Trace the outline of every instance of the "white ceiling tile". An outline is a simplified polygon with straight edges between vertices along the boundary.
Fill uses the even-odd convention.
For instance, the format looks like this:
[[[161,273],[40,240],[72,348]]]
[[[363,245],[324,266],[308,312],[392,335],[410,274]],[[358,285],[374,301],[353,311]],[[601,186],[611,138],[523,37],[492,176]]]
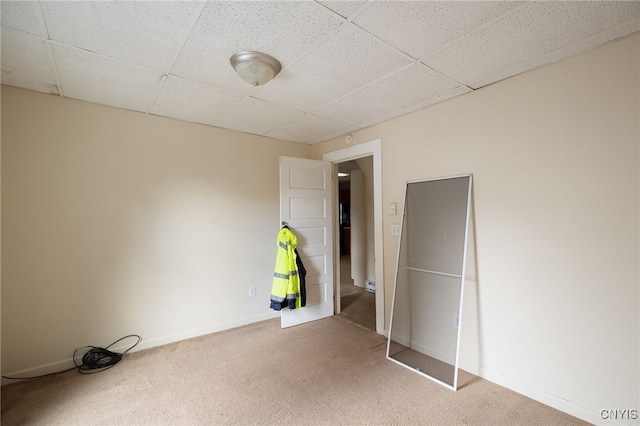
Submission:
[[[609,28],[640,17],[640,2],[608,2],[568,1],[566,2],[531,2],[509,14],[508,19],[501,19],[452,44],[423,60],[429,66],[465,84],[469,84],[484,79],[488,75],[497,73],[501,70],[543,55],[585,38],[591,37]]]
[[[357,124],[374,121],[377,117],[372,109],[369,109],[366,102],[362,103],[360,98],[348,96],[336,100],[325,105],[324,106],[313,111],[314,114],[331,119],[341,120],[341,121],[352,124]]]
[[[213,53],[206,55],[202,55],[203,49],[208,49],[204,46],[194,47],[192,43],[191,45],[185,47],[172,70],[171,74],[187,79],[244,95],[252,95],[260,89],[247,83],[239,77],[230,64],[229,60],[232,54],[222,53]]]
[[[408,114],[428,107],[464,94],[471,92],[472,90],[465,86],[459,86],[452,89],[441,92],[435,95],[401,107],[391,111],[386,114],[378,116],[378,120],[385,121]]]
[[[54,75],[51,66],[45,43],[42,39],[20,31],[9,28],[3,27],[1,41],[1,83],[3,84],[46,93],[59,94]]]
[[[152,114],[160,115],[182,120],[195,122],[209,125],[243,99],[242,96],[176,77],[169,76],[165,82],[151,110]]]
[[[282,106],[273,104],[252,98],[245,98],[232,109],[221,117],[215,120],[213,124],[218,127],[233,129],[248,133],[259,134],[265,134],[270,130],[290,122],[304,114],[303,112]]]
[[[324,133],[319,133],[317,138],[311,142],[313,143],[318,143],[323,142],[343,136],[344,136],[361,129],[365,127],[351,125],[347,127],[337,126],[332,131],[322,132]]]
[[[286,67],[333,31],[342,23],[343,19],[315,2],[303,1],[274,1],[256,2],[234,1],[216,1],[207,3],[172,71],[173,74],[221,88],[247,94],[255,93],[255,90],[236,75],[229,62],[229,58],[238,51],[259,51],[275,56]]]
[[[265,86],[256,96],[275,103],[288,105],[305,111],[309,111],[361,87],[412,63],[409,58],[352,25],[348,24],[344,26],[333,36],[290,68],[286,70],[272,82]]]
[[[342,116],[342,121],[348,121],[355,124],[364,121],[362,111],[371,116],[386,116],[408,104],[413,104],[425,99],[431,99],[442,93],[447,92],[460,86],[458,83],[420,64],[413,64],[408,67],[396,73],[374,83],[366,87],[314,111],[313,113],[331,118],[338,119]],[[353,121],[355,117],[361,120]]]
[[[349,132],[355,130],[355,127],[346,123],[310,114],[305,114],[291,122],[267,132],[268,136],[284,140],[296,141],[311,144],[325,141]]]
[[[357,25],[381,38],[414,58],[419,59],[429,54],[435,53],[437,50],[500,16],[521,5],[521,2],[507,1],[423,1],[404,2],[400,8],[396,1],[375,1],[368,8],[353,21]]]
[[[192,15],[200,10],[202,2],[188,1],[163,1],[159,2],[131,1],[86,1],[80,2],[62,1],[41,2],[50,38],[55,41],[87,50],[117,59],[163,71],[165,71],[183,41],[189,23],[192,19]]]
[[[40,7],[40,2],[30,1],[8,1],[4,0],[0,2],[0,15],[2,27],[3,26],[26,32],[30,34],[46,38],[46,34],[43,34],[43,28],[41,24],[42,14]]]
[[[351,87],[356,88],[389,74],[411,63],[411,60],[379,40],[358,29],[353,24],[343,25],[340,31],[313,51],[301,62],[300,67],[310,72],[319,71],[321,76],[330,77],[334,81],[343,81]]]
[[[506,67],[485,75],[480,79],[469,84],[469,86],[475,89],[491,84],[495,82],[524,72],[533,69],[562,60],[594,48],[606,43],[623,37],[636,32],[640,31],[640,19],[636,19],[625,23],[590,37],[576,41],[561,48],[537,57],[530,58],[525,61]]]
[[[196,1],[19,1],[0,1],[2,78],[4,84],[211,125],[305,143],[317,143],[423,108],[494,82],[582,52],[640,31],[640,1],[338,1],[332,0],[262,1],[226,0]],[[233,70],[228,59],[240,50],[257,50],[273,55],[282,62],[283,71],[267,85],[255,87],[244,82]]]
[[[253,96],[274,103],[283,104],[302,111],[308,112],[352,90],[353,86],[334,81],[326,78],[326,70],[318,70],[306,69],[303,64],[297,64],[290,68],[286,69]]]
[[[145,111],[153,100],[162,76],[160,73],[73,48],[53,44],[53,50],[63,91],[65,96],[86,101],[137,111]]]
[[[321,0],[317,2],[339,14],[347,19],[363,6],[369,2],[365,1],[355,1],[331,0],[327,1]]]

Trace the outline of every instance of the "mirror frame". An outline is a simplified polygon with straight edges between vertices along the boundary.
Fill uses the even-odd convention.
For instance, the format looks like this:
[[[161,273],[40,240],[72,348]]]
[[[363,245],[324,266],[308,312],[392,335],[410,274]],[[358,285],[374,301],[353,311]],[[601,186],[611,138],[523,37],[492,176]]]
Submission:
[[[472,174],[465,174],[452,176],[406,181],[402,215],[401,218],[401,232],[398,244],[398,248],[393,296],[391,309],[386,358],[406,368],[432,380],[452,390],[457,391],[458,385],[458,376],[460,347],[462,324],[462,315],[464,295],[464,287],[469,237],[469,228],[471,212],[471,207],[472,185],[473,179]],[[464,239],[462,251],[462,263],[460,276],[454,275],[456,278],[460,278],[460,292],[458,310],[458,321],[456,333],[456,343],[454,361],[454,375],[452,384],[443,381],[433,376],[426,373],[417,367],[413,367],[391,357],[390,353],[392,341],[394,316],[396,301],[398,281],[405,228],[405,224],[409,187],[412,184],[446,180],[458,178],[468,178],[464,232]],[[453,276],[451,274],[441,273],[443,275]]]

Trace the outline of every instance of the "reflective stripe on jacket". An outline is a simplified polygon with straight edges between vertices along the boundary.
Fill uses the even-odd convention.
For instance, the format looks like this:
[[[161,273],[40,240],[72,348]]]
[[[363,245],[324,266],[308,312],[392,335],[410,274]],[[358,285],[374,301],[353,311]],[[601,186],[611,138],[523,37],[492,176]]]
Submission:
[[[285,227],[280,230],[278,235],[276,260],[271,295],[271,309],[280,310],[287,306],[291,309],[301,309],[300,279],[298,273],[298,268],[296,263],[297,255],[295,250],[298,242],[295,234],[289,229]]]

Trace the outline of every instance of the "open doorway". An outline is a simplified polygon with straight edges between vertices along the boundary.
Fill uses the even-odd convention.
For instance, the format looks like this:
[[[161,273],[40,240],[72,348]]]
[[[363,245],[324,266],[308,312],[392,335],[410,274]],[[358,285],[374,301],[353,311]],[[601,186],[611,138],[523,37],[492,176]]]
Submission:
[[[372,157],[373,167],[373,217],[374,229],[373,233],[376,288],[375,297],[375,316],[376,326],[375,331],[379,334],[386,335],[385,322],[385,289],[384,274],[383,243],[382,214],[382,175],[381,140],[377,139],[346,147],[346,148],[323,154],[323,160],[334,164],[336,175],[338,166],[341,163],[366,157]],[[335,277],[334,302],[336,313],[340,312],[339,283],[340,277],[336,267]],[[334,226],[334,260],[337,265],[340,260],[338,227]],[[337,212],[338,194],[338,179],[335,179],[334,206]]]
[[[357,159],[338,163],[338,192],[339,280],[340,286],[337,292],[340,296],[339,303],[340,310],[339,315],[364,328],[375,331],[376,325],[374,247],[373,175],[373,156],[369,156]]]

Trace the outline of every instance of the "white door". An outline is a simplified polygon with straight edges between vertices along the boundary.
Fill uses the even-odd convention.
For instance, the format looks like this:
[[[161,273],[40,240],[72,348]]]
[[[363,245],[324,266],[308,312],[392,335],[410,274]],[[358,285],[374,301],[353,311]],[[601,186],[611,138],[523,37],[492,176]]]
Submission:
[[[332,168],[330,162],[288,157],[280,157],[280,213],[281,221],[286,223],[298,238],[297,250],[306,270],[306,306],[297,310],[281,309],[281,328],[288,327],[334,315],[333,294],[333,258],[332,193]]]

